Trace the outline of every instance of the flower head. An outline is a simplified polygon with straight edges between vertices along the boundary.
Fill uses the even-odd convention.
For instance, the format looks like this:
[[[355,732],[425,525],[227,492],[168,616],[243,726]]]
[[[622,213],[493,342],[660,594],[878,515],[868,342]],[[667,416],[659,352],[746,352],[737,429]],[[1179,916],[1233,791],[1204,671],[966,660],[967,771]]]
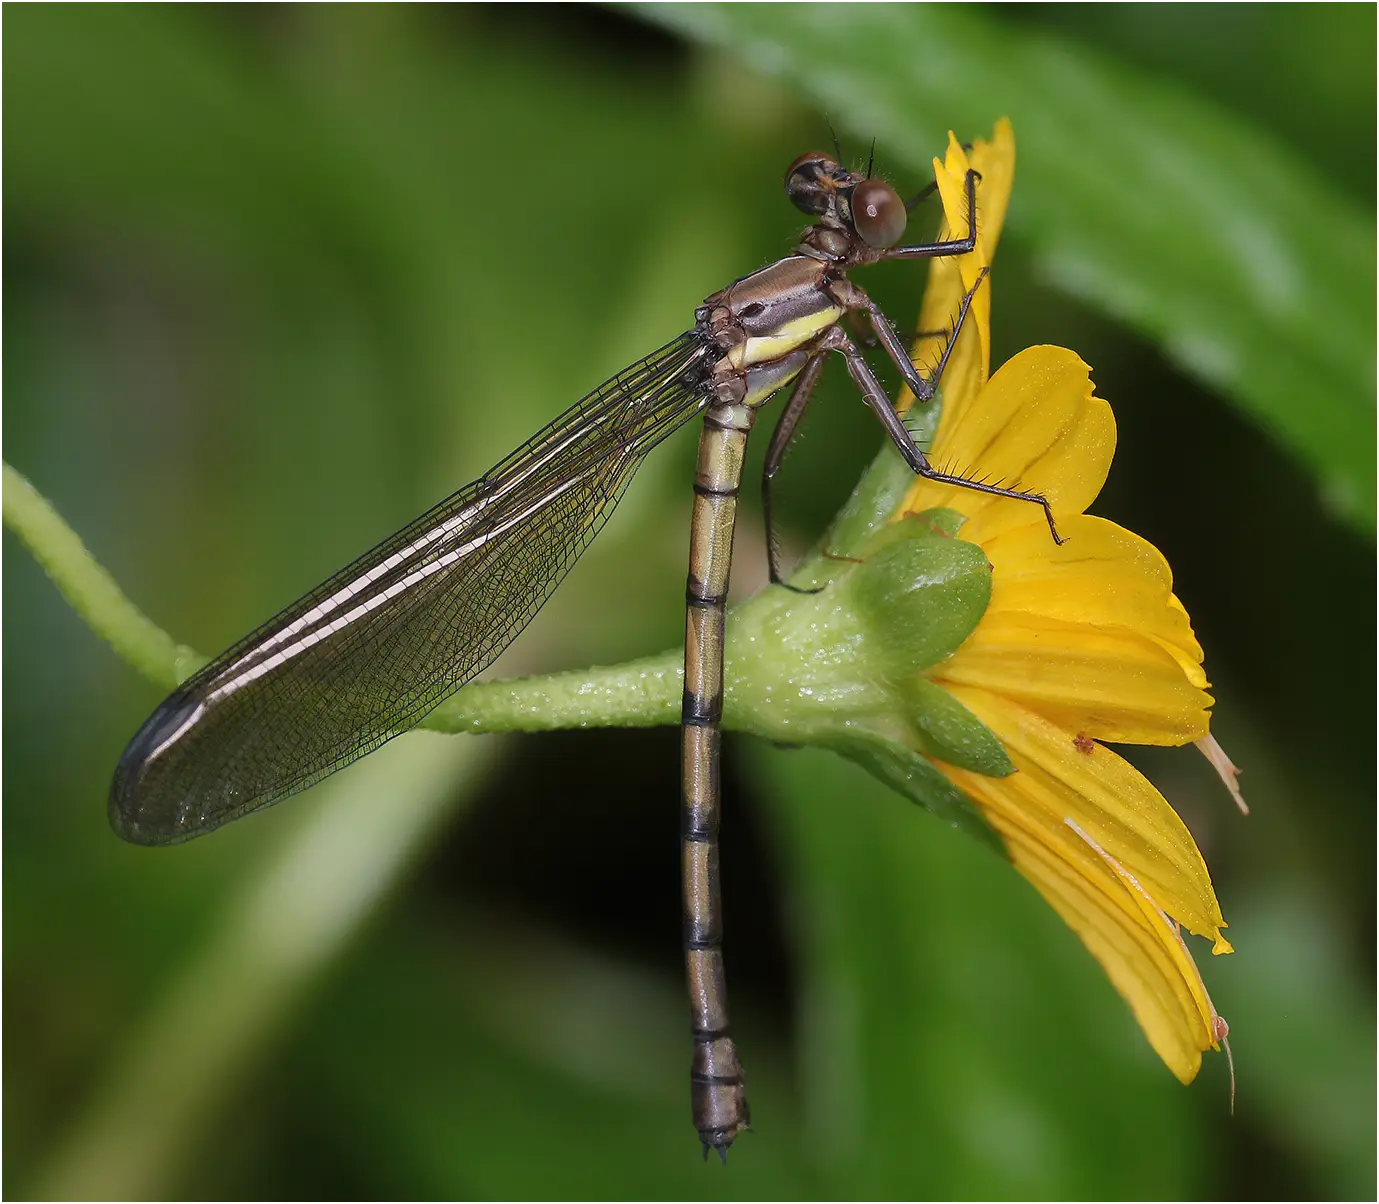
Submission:
[[[1059,347],[1033,347],[1014,356],[990,380],[990,266],[1013,180],[1014,145],[1009,123],[1001,122],[992,140],[974,145],[969,164],[979,172],[977,246],[970,254],[935,261],[920,320],[921,331],[944,331],[965,293],[981,280],[932,406],[910,408],[905,421],[935,464],[1048,498],[1064,544],[1055,544],[1041,506],[916,477],[893,447],[885,448],[831,529],[821,554],[806,562],[794,580],[827,587],[811,593],[766,590],[733,612],[725,719],[775,741],[829,746],[938,816],[997,846],[1067,922],[1105,969],[1165,1063],[1184,1082],[1196,1076],[1202,1051],[1223,1041],[1227,1029],[1212,1005],[1178,926],[1209,939],[1218,954],[1231,951],[1209,875],[1191,834],[1157,789],[1104,743],[1199,744],[1228,779],[1233,769],[1208,736],[1209,707],[1202,655],[1162,554],[1135,534],[1085,512],[1104,484],[1115,446],[1115,422],[1078,355]],[[934,164],[949,231],[965,232],[967,155],[953,139],[945,161]],[[936,363],[945,338],[921,335],[915,361]]]
[[[991,566],[991,598],[970,636],[924,675],[979,720],[1001,743],[1015,771],[1001,777],[935,759],[944,775],[968,797],[999,836],[1011,860],[1082,939],[1129,1003],[1157,1053],[1184,1083],[1196,1075],[1202,1050],[1217,1045],[1224,1031],[1177,926],[1212,940],[1214,953],[1229,952],[1222,915],[1203,859],[1185,825],[1156,788],[1102,742],[1177,745],[1207,738],[1211,700],[1187,613],[1173,593],[1169,564],[1150,543],[1110,522],[1084,513],[1105,482],[1116,441],[1111,407],[1095,395],[1087,365],[1065,348],[1035,346],[1016,355],[989,379],[990,286],[983,284],[968,317],[975,334],[961,338],[943,382],[942,413],[930,451],[934,461],[1048,497],[1066,544],[1055,546],[1039,507],[917,478],[896,518],[943,509],[963,516],[958,538],[980,546]],[[921,330],[940,327],[995,252],[1013,174],[1013,137],[1003,121],[991,142],[975,145],[970,162],[981,174],[978,247],[972,255],[938,262],[924,303]],[[954,139],[944,163],[934,161],[948,223],[958,229],[964,219],[960,188],[969,160]]]

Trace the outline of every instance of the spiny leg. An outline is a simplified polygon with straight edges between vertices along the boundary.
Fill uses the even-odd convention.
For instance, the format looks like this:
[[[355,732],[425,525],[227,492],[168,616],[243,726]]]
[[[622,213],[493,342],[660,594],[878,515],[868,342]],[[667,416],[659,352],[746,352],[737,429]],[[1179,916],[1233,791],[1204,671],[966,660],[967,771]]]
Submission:
[[[876,332],[864,305],[858,310],[849,310],[846,316],[852,336],[859,346],[865,350],[871,350],[881,346],[881,341]],[[947,338],[951,330],[946,327],[941,329],[916,331],[913,337],[917,339],[936,338]]]
[[[729,1031],[719,882],[720,760],[725,612],[738,490],[747,435],[755,419],[755,410],[746,405],[718,404],[706,412],[694,485],[695,499],[688,577],[684,691],[682,710],[682,848],[684,907],[684,946],[692,1019],[691,1097],[693,1118],[705,1151],[717,1150],[722,1158],[737,1134],[749,1126],[749,1117],[741,1066]]]
[[[835,289],[837,295],[852,311],[864,314],[878,342],[899,371],[918,402],[926,403],[932,400],[975,296],[990,271],[983,267],[972,287],[964,295],[950,330],[921,332],[919,337],[941,336],[945,339],[944,349],[938,363],[927,378],[921,375],[909,357],[906,347],[891,322],[864,290],[850,282]]]
[[[787,450],[816,386],[824,365],[827,353],[821,351],[812,356],[796,380],[788,401],[774,429],[766,455],[762,478],[763,516],[766,534],[770,583],[781,585],[797,593],[812,594],[821,590],[794,586],[785,581],[780,569],[779,552],[772,515],[772,483],[780,468]]]
[[[927,379],[918,373],[892,323],[866,293],[849,281],[842,282],[836,292],[849,307],[849,315],[864,314],[888,356],[901,371],[919,403],[932,400],[977,292],[989,271],[984,268],[963,298],[951,330],[922,333],[945,338],[945,345],[939,363]],[[771,486],[818,381],[827,351],[842,349],[833,345],[831,332],[820,349],[811,357],[795,383],[789,399],[772,435],[763,470],[763,513],[766,532],[770,581],[802,594],[819,593],[822,587],[812,589],[791,585],[782,578],[772,515]],[[852,559],[835,557],[825,550],[824,555],[831,559]]]
[[[940,362],[927,381],[916,370],[894,326],[865,292],[849,282],[839,291],[846,294],[845,304],[852,310],[860,310],[865,313],[877,340],[901,372],[907,385],[920,403],[931,400],[972,299],[988,271],[984,268],[977,280],[964,297]],[[975,250],[977,234],[976,184],[981,174],[969,167],[965,177],[968,231],[964,238],[895,247],[883,252],[882,259],[955,257]],[[905,204],[907,211],[938,188],[936,180]]]
[[[933,467],[918,447],[870,366],[857,348],[838,327],[834,327],[825,338],[826,346],[844,356],[850,374],[867,403],[877,415],[890,438],[913,471],[925,479],[1002,497],[1030,502],[1042,506],[1053,540],[1060,545],[1066,541],[1059,535],[1050,503],[1042,494],[1008,489],[985,482],[943,472]],[[948,348],[939,367],[947,362]],[[936,386],[938,378],[937,372],[933,378]]]

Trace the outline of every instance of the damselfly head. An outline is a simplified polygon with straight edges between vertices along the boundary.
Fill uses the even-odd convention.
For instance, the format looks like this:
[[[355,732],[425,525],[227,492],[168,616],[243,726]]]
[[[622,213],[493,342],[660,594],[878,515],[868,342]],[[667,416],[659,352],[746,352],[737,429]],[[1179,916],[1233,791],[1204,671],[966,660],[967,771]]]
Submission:
[[[860,176],[843,169],[826,153],[814,151],[800,156],[787,169],[785,184],[792,204],[807,214],[833,217],[837,222],[850,227],[870,248],[881,249],[895,245],[905,233],[907,211],[899,194],[885,181]]]

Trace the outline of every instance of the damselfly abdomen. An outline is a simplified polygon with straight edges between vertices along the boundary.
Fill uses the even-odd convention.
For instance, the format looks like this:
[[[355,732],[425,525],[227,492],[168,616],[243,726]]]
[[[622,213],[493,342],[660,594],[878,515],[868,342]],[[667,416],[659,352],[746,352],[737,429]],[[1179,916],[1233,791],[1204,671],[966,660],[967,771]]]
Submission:
[[[861,318],[919,400],[931,399],[981,278],[963,300],[938,363],[928,377],[917,372],[893,326],[849,276],[851,269],[890,259],[962,255],[975,247],[977,173],[966,178],[967,232],[960,238],[902,246],[907,207],[888,183],[848,171],[820,152],[791,163],[785,185],[793,204],[815,218],[793,253],[712,295],[696,310],[694,327],[600,386],[496,466],[322,584],[204,667],[163,702],[130,742],[116,769],[110,797],[110,820],[121,837],[140,844],[169,844],[189,839],[304,789],[415,725],[442,700],[494,660],[534,616],[608,517],[645,455],[671,432],[702,413],[689,562],[684,686],[682,819],[686,961],[693,1023],[692,1114],[705,1149],[723,1153],[749,1121],[742,1071],[728,1025],[718,881],[719,762],[726,596],[744,449],[759,408],[793,381],[793,389],[768,450],[765,477],[768,486],[830,353],[840,355],[864,398],[915,473],[1045,506],[1044,498],[940,473],[930,466],[842,323],[849,314]],[[783,584],[771,543],[771,581]]]

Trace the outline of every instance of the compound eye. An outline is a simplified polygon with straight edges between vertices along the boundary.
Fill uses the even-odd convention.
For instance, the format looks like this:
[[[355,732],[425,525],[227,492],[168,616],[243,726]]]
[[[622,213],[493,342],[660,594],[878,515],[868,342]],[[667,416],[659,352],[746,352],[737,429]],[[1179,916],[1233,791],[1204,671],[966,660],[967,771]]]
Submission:
[[[907,215],[903,201],[895,190],[883,181],[871,179],[858,184],[852,192],[851,205],[854,228],[865,243],[873,248],[880,249],[892,246],[898,242],[905,232]]]
[[[822,183],[832,165],[832,160],[822,152],[808,152],[794,159],[787,170],[785,181],[786,191],[792,203],[805,213],[817,215],[825,213],[828,206],[828,193]]]

